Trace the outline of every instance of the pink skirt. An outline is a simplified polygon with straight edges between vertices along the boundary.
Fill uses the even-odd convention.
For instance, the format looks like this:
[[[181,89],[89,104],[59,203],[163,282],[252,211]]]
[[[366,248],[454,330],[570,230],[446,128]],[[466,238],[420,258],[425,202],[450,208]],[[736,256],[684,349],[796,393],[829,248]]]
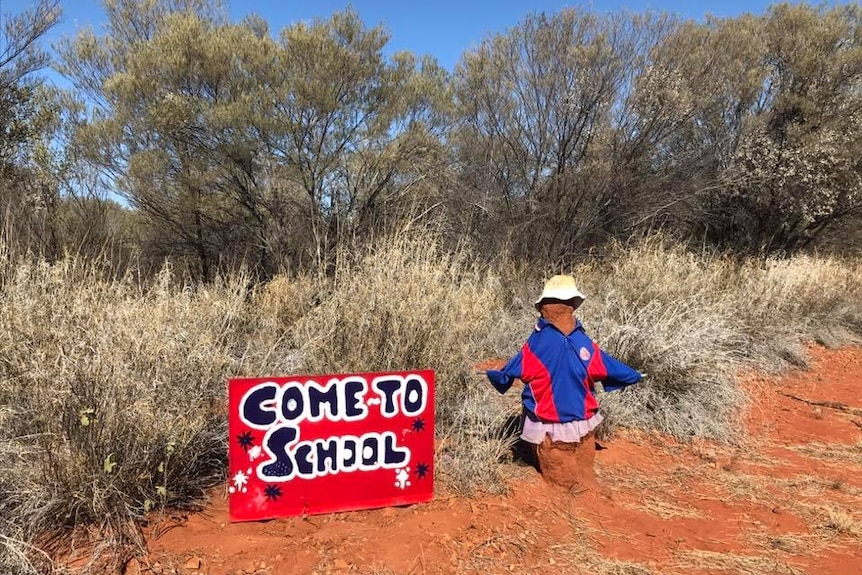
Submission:
[[[587,420],[580,420],[564,423],[548,423],[533,421],[528,417],[524,417],[524,425],[521,439],[532,444],[541,444],[546,434],[555,442],[577,443],[585,436],[596,428],[603,420],[601,413],[597,413]]]

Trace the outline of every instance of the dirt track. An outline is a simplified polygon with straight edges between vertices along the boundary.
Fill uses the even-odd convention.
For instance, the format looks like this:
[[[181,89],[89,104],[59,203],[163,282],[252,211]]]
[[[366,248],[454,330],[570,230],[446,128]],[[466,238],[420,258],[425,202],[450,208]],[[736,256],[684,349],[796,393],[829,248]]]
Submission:
[[[462,499],[441,494],[428,505],[257,523],[229,524],[225,497],[218,492],[204,513],[165,522],[158,537],[151,538],[149,558],[128,564],[126,573],[286,574],[301,573],[435,574],[440,573],[584,573],[629,574],[701,573],[854,574],[862,571],[862,349],[815,350],[812,370],[777,379],[751,376],[745,382],[753,401],[747,419],[749,440],[733,449],[707,443],[681,444],[660,436],[626,432],[605,443],[597,458],[597,472],[608,492],[572,495],[546,485],[531,467],[514,467],[510,495]]]

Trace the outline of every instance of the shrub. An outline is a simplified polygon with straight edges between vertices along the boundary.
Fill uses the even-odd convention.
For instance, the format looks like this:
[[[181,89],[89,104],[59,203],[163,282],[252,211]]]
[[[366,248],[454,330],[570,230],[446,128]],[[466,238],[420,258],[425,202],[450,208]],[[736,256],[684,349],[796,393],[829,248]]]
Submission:
[[[749,356],[759,368],[780,369],[787,364],[798,366],[807,365],[807,358],[802,343],[814,341],[828,346],[857,342],[862,334],[862,261],[801,255],[786,259],[749,260],[736,268],[734,308],[746,338]]]
[[[0,249],[0,572],[34,573],[47,567],[51,538],[81,524],[96,526],[116,562],[140,545],[136,525],[151,508],[189,506],[224,478],[226,445],[225,382],[230,376],[245,375],[435,369],[437,377],[437,470],[448,490],[503,489],[505,468],[499,464],[511,446],[511,418],[520,412],[516,390],[500,397],[471,366],[488,357],[508,357],[517,352],[536,320],[533,304],[543,278],[559,271],[535,262],[514,262],[504,256],[489,264],[477,264],[466,246],[448,250],[435,230],[400,231],[334,263],[331,275],[285,276],[256,287],[241,273],[204,285],[182,285],[168,266],[148,285],[133,276],[113,277],[72,257],[54,263],[11,259]],[[814,340],[836,345],[862,336],[862,262],[809,256],[786,259],[740,260],[714,253],[693,253],[658,236],[637,243],[612,246],[607,253],[569,268],[588,298],[579,312],[589,333],[608,351],[649,376],[646,381],[619,393],[600,396],[610,432],[619,425],[658,430],[682,438],[696,436],[734,442],[746,401],[733,375],[742,367],[763,366],[778,369],[804,362],[804,342]]]
[[[301,370],[313,373],[430,369],[436,370],[436,406],[439,470],[455,490],[469,490],[478,484],[487,487],[500,486],[498,458],[506,451],[507,439],[494,437],[491,432],[496,421],[505,416],[492,400],[491,389],[470,367],[487,353],[486,338],[494,329],[503,308],[499,281],[471,262],[469,250],[462,248],[449,253],[441,248],[441,238],[432,229],[419,233],[398,233],[380,241],[358,256],[340,259],[333,279],[319,303],[295,324],[293,331],[300,354]]]
[[[665,432],[680,438],[695,436],[734,442],[746,400],[734,378],[741,367],[776,370],[806,365],[805,343],[813,341],[833,345],[858,342],[862,332],[862,265],[859,261],[809,256],[744,260],[709,252],[695,253],[658,235],[641,242],[613,245],[604,259],[590,259],[570,270],[589,297],[579,312],[589,333],[608,351],[650,376],[635,387],[601,398],[607,421],[606,432],[620,425]]]
[[[623,361],[649,376],[634,387],[601,398],[607,421],[606,431],[618,425],[656,430],[682,438],[696,436],[733,441],[745,398],[733,379],[743,357],[744,339],[731,310],[725,305],[726,277],[733,263],[725,258],[691,254],[681,247],[668,246],[660,237],[628,247],[617,245],[606,260],[586,262],[574,270],[575,275],[582,278],[588,298],[582,309],[584,325],[601,346]]]
[[[240,275],[208,286],[177,286],[169,267],[164,268],[152,287],[142,288],[132,276],[115,279],[102,278],[95,267],[70,258],[53,265],[33,261],[7,265],[0,300],[0,475],[5,488],[0,493],[0,507],[7,524],[2,526],[7,564],[17,561],[19,570],[27,570],[14,550],[30,544],[34,535],[57,534],[80,524],[100,526],[104,538],[122,547],[140,544],[135,525],[150,509],[166,506],[183,507],[198,499],[224,475],[226,446],[225,383],[229,374],[279,366],[272,346],[252,337],[253,321],[246,303],[246,279]],[[256,341],[256,349],[248,347],[248,341]]]

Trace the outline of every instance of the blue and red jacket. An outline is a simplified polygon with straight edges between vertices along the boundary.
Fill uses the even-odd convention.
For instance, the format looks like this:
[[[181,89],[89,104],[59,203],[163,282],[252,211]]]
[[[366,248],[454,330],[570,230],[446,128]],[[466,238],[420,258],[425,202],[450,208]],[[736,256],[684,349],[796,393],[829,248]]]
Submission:
[[[637,382],[642,378],[641,374],[604,351],[586,334],[580,321],[576,322],[575,329],[567,336],[545,319],[540,318],[534,330],[519,353],[509,360],[502,370],[488,370],[486,374],[493,386],[501,393],[505,393],[517,378],[525,383],[522,395],[523,406],[541,421],[551,423],[566,423],[571,421],[588,419],[598,412],[599,406],[594,393],[596,381],[602,381],[605,391],[614,391]]]

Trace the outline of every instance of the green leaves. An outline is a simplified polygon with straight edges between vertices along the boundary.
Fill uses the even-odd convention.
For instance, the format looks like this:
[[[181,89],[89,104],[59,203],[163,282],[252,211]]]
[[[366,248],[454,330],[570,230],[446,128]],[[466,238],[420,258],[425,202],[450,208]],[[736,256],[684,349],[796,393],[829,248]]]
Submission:
[[[117,463],[113,461],[113,453],[110,453],[105,459],[103,463],[103,469],[104,473],[109,474],[113,473],[115,466],[116,468]]]
[[[96,104],[90,121],[78,131],[76,141],[87,160],[113,174],[113,184],[131,200],[145,220],[145,239],[177,258],[187,257],[205,280],[210,278],[217,263],[259,254],[257,266],[273,271],[292,254],[318,253],[323,258],[334,243],[351,237],[396,208],[429,202],[422,193],[433,175],[443,173],[442,137],[450,119],[451,97],[445,72],[430,58],[418,59],[405,53],[389,59],[384,50],[389,34],[381,27],[367,27],[354,11],[337,12],[327,19],[292,25],[272,39],[258,19],[231,24],[198,7],[179,10],[166,0],[142,3],[115,0],[107,6],[110,24],[104,37],[86,31],[63,46],[63,68]]]
[[[82,427],[88,427],[94,419],[92,417],[95,412],[94,408],[86,408],[79,411],[79,422]]]

